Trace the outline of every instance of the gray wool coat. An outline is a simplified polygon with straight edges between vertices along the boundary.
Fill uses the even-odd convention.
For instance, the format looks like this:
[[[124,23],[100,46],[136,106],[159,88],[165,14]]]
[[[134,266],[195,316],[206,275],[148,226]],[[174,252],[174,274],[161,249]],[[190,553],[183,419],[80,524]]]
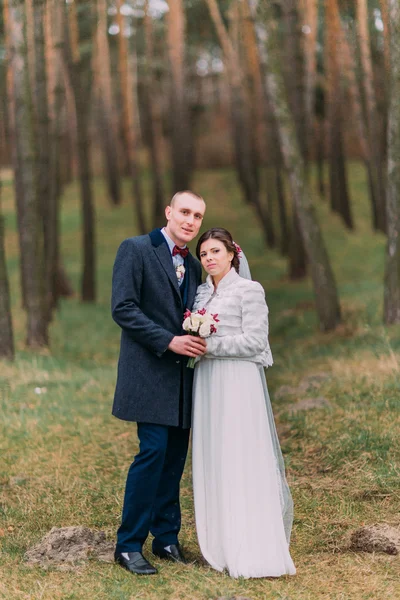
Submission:
[[[112,414],[123,420],[190,428],[191,420],[193,369],[186,368],[187,358],[166,349],[174,336],[184,334],[182,327],[184,310],[192,308],[197,288],[201,283],[201,264],[189,253],[185,260],[186,307],[183,302],[169,248],[160,230],[156,229],[149,234],[124,240],[118,249],[113,272],[112,295],[112,316],[121,329],[121,340],[117,380]]]

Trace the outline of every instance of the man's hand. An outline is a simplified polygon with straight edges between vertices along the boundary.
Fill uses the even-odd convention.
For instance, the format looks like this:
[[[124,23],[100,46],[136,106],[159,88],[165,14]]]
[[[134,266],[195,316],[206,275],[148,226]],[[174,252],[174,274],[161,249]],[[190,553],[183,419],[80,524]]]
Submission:
[[[171,341],[168,347],[169,350],[177,354],[183,355],[191,357],[195,357],[203,355],[206,353],[206,341],[202,338],[189,335],[182,336],[175,336]]]

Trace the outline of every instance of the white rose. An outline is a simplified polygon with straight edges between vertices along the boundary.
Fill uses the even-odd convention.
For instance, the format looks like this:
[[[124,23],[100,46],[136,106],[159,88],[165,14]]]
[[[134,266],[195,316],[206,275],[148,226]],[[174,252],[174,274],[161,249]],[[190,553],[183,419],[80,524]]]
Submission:
[[[184,320],[183,325],[183,329],[186,331],[191,331],[191,317],[189,316]]]
[[[199,333],[202,338],[206,338],[210,336],[210,323],[206,321],[200,326]]]
[[[191,330],[195,332],[197,332],[199,329],[202,323],[202,319],[201,315],[196,314],[192,314],[191,317]]]

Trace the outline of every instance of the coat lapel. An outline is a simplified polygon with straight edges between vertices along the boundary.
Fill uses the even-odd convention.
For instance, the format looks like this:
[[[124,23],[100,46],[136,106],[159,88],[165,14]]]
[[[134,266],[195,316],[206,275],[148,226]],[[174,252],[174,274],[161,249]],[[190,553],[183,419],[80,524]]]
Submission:
[[[181,301],[181,296],[177,278],[175,270],[173,264],[170,251],[164,237],[159,229],[155,229],[149,234],[153,247],[155,253],[157,257],[169,278],[171,283],[179,298]]]

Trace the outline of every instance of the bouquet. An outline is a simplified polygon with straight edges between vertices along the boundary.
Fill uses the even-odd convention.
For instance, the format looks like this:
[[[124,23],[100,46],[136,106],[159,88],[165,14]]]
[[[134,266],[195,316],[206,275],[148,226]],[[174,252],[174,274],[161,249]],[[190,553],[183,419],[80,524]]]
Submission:
[[[191,335],[202,338],[206,338],[217,332],[217,328],[215,324],[219,322],[218,314],[208,314],[204,308],[193,313],[187,309],[184,314],[183,329]],[[194,368],[196,358],[190,356],[187,367]]]

